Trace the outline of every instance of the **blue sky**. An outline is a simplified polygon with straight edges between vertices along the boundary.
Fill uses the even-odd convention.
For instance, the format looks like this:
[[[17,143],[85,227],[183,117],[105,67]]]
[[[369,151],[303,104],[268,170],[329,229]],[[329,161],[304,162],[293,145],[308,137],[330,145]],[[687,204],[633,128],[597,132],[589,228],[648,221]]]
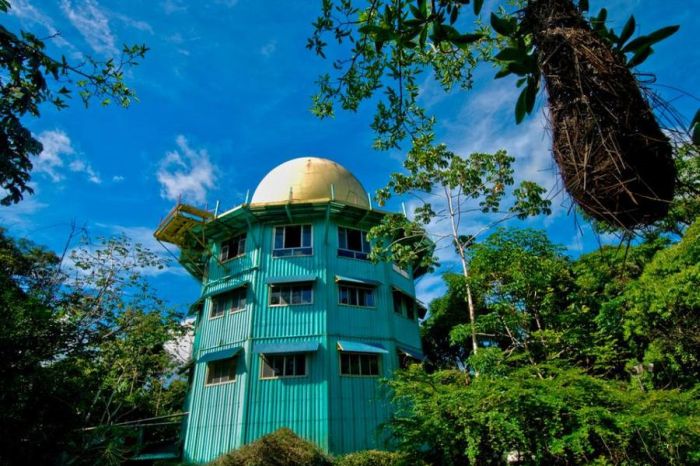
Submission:
[[[150,234],[179,197],[197,205],[212,207],[218,200],[224,209],[240,204],[269,170],[285,160],[308,154],[334,159],[354,173],[371,193],[385,184],[390,172],[400,169],[401,151],[382,153],[371,150],[371,105],[363,105],[358,113],[339,113],[334,119],[319,121],[308,112],[317,76],[331,67],[304,47],[321,1],[181,0],[13,0],[11,15],[3,15],[2,24],[15,30],[22,28],[44,37],[61,32],[48,46],[51,53],[79,60],[83,53],[104,59],[117,53],[123,43],[146,43],[151,49],[143,63],[129,72],[128,83],[135,88],[141,101],[127,109],[93,106],[86,110],[78,101],[60,112],[46,105],[40,119],[26,119],[26,123],[44,144],[44,152],[36,159],[32,180],[36,193],[13,207],[0,207],[0,223],[16,236],[25,236],[56,250],[63,248],[72,223],[86,227],[93,236],[124,233],[164,254]],[[439,117],[438,136],[458,153],[506,148],[517,158],[517,178],[532,179],[555,192],[560,190],[551,157],[541,96],[539,111],[519,126],[513,124],[513,107],[518,94],[512,83],[492,80],[493,70],[486,68],[478,72],[475,90],[444,95],[428,76],[422,85],[422,101]],[[639,70],[656,74],[654,89],[671,101],[688,121],[700,105],[698,83],[700,64],[700,20],[696,14],[698,1],[611,0],[590,2],[592,11],[607,5],[611,25],[620,27],[630,13],[636,16],[638,32],[647,33],[665,25],[681,24],[681,31],[656,47],[656,52]],[[572,255],[594,248],[599,240],[569,212],[570,202],[561,195],[554,198],[554,215],[529,221],[523,225],[545,228],[553,240],[570,248]],[[198,283],[175,264],[152,277],[159,291],[175,305],[183,307],[199,293]],[[424,277],[418,287],[424,301],[440,292],[439,275]],[[479,228],[480,218],[464,228]]]

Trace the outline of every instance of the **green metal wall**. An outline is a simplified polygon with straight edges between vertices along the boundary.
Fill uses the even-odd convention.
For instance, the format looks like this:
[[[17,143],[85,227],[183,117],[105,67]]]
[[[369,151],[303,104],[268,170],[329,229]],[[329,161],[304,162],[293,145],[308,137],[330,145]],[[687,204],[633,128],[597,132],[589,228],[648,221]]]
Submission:
[[[392,287],[396,287],[414,297],[414,282],[395,271],[390,264],[373,264],[367,261],[337,256],[337,225],[359,228],[322,215],[311,218],[295,217],[293,223],[285,217],[279,218],[279,225],[309,223],[313,224],[313,255],[301,257],[272,257],[274,222],[247,224],[246,255],[221,264],[212,257],[201,295],[208,297],[244,284],[248,285],[246,309],[209,320],[211,298],[206,300],[195,330],[195,359],[211,351],[239,346],[236,381],[220,385],[204,386],[206,364],[196,364],[188,404],[189,411],[184,446],[185,461],[205,462],[281,427],[288,427],[333,454],[385,446],[376,428],[389,416],[390,409],[378,384],[378,378],[390,376],[397,366],[396,343],[420,349],[418,323],[393,313]],[[295,378],[260,379],[260,355],[254,352],[255,344],[295,342],[314,341],[321,343],[317,352],[307,353],[307,376]],[[339,339],[381,344],[389,353],[380,355],[381,377],[340,376],[337,343]],[[269,308],[267,278],[306,275],[316,275],[312,304]],[[375,280],[381,283],[375,290],[375,307],[367,308],[339,305],[335,275]],[[218,242],[212,242],[214,256],[218,255]],[[366,231],[371,225],[362,225]]]

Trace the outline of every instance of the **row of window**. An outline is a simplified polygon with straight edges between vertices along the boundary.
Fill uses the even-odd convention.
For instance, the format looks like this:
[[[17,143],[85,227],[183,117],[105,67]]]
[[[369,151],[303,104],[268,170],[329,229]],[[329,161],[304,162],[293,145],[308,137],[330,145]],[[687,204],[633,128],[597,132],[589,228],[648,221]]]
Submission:
[[[269,306],[283,306],[313,304],[313,283],[296,283],[289,284],[270,285],[269,300]],[[222,317],[227,311],[236,312],[244,309],[246,305],[247,287],[243,286],[212,297],[212,304],[210,310],[210,318]],[[344,284],[338,284],[338,304],[362,307],[375,307],[375,288]],[[394,312],[412,320],[416,318],[416,303],[413,298],[397,290],[393,290],[392,295]]]
[[[301,353],[291,354],[261,355],[260,379],[265,379],[298,377],[308,376],[307,353]],[[374,354],[347,352],[340,352],[340,375],[375,377],[380,375],[380,358],[378,354]],[[211,385],[235,381],[237,356],[223,359],[207,363],[206,385]],[[418,361],[399,352],[399,364],[401,368],[406,368],[408,364]]]
[[[273,257],[297,256],[307,256],[313,254],[312,225],[290,225],[274,227]],[[338,227],[338,256],[367,260],[371,249],[370,245],[367,239],[367,232],[353,228]],[[220,243],[220,261],[226,261],[245,254],[246,235],[242,234]]]

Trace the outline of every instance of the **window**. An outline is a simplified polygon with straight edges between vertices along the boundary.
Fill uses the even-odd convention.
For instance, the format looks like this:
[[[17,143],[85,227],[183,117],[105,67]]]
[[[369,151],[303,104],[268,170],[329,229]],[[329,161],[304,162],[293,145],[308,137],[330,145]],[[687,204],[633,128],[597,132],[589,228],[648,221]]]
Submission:
[[[245,246],[246,238],[245,234],[241,234],[222,243],[221,242],[220,257],[221,262],[226,261],[242,255],[245,253]]]
[[[407,270],[403,269],[396,264],[397,263],[392,263],[392,269],[399,274],[405,278],[409,278],[409,274]]]
[[[313,287],[311,283],[303,283],[305,284],[273,285],[270,286],[270,306],[279,306],[309,304],[313,303]]]
[[[348,352],[340,352],[340,360],[341,364],[340,371],[341,375],[366,376],[379,376],[379,356],[375,354],[356,353]]]
[[[358,259],[367,260],[371,249],[369,242],[367,240],[367,233],[364,231],[350,228],[338,227],[338,256],[347,257]]]
[[[367,307],[374,307],[374,293],[372,288],[352,286],[343,285],[339,285],[339,304]]]
[[[312,229],[311,225],[289,225],[274,228],[274,240],[273,257],[295,256],[310,255],[313,253],[312,246]]]
[[[306,375],[306,355],[302,353],[300,354],[274,355],[264,355],[261,359],[262,364],[261,369],[261,378],[301,377]]]
[[[393,302],[394,312],[405,317],[412,320],[416,318],[416,310],[415,303],[414,299],[407,295],[397,290],[393,290],[392,297],[393,295]]]
[[[422,362],[414,357],[409,355],[402,351],[397,351],[400,369],[407,369],[410,365],[415,364],[419,364]]]
[[[215,318],[223,316],[225,312],[230,310],[232,312],[244,310],[246,305],[247,287],[243,286],[227,292],[212,297],[212,304],[210,314],[210,318]]]
[[[223,359],[209,362],[208,361],[207,366],[206,385],[211,385],[234,381],[236,372],[236,362],[235,357]]]

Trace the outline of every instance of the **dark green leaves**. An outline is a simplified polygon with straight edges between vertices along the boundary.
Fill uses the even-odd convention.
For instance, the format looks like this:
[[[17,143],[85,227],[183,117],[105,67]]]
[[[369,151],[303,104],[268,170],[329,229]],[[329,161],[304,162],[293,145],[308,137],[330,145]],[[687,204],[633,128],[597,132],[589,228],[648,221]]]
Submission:
[[[495,14],[496,13],[491,13],[490,20],[492,28],[499,34],[503,36],[509,37],[515,33],[517,29],[517,24],[515,18],[510,17],[508,18],[502,18]]]
[[[632,54],[632,58],[625,58],[627,67],[632,68],[644,62],[653,52],[652,44],[653,45],[673,35],[680,27],[676,25],[662,28],[647,35],[641,36],[631,41],[629,41],[633,34],[636,27],[636,22],[634,16],[630,16],[624,25],[619,35],[611,28],[607,30],[605,23],[607,16],[607,11],[603,8],[597,17],[591,19],[591,24],[594,31],[616,51],[623,55],[628,54]]]
[[[691,123],[690,127],[691,139],[693,144],[700,146],[700,110],[698,110],[695,115]]]
[[[484,0],[474,0],[473,5],[474,13],[475,15],[479,15],[481,10],[482,9]]]
[[[662,28],[648,35],[638,37],[638,38],[630,42],[620,50],[624,53],[631,52],[636,52],[646,47],[650,47],[654,44],[669,37],[679,30],[680,26],[676,25]]]
[[[530,114],[533,110],[536,97],[539,87],[539,82],[532,77],[527,77],[527,84],[521,93],[516,103],[515,114],[516,123],[521,123],[526,114]]]
[[[634,16],[630,16],[630,17],[624,26],[617,41],[617,47],[621,47],[629,40],[633,33],[635,28],[635,20]]]

